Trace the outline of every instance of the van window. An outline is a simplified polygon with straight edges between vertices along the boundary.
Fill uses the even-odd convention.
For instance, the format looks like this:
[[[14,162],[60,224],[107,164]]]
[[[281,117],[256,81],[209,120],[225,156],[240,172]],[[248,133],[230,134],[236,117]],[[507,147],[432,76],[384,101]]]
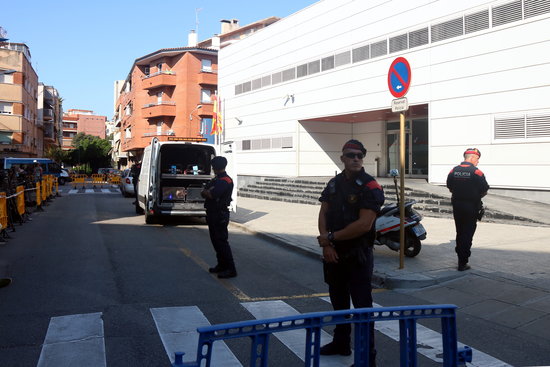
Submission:
[[[160,156],[160,161],[161,173],[169,173],[195,175],[193,174],[210,175],[211,173],[210,160],[214,156],[214,152],[212,148],[207,146],[193,145],[172,145],[168,144],[161,147]]]

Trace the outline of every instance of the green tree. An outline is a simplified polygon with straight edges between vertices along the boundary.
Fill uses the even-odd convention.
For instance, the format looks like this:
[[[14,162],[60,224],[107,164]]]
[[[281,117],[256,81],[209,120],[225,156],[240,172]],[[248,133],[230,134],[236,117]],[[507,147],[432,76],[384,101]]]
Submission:
[[[49,158],[58,163],[66,162],[70,160],[70,156],[69,151],[66,151],[61,148],[57,146],[51,146],[46,149],[44,153],[45,157]]]
[[[97,169],[101,167],[110,167],[110,162],[111,158],[110,154],[112,149],[110,141],[95,136],[82,133],[78,133],[73,139],[73,146],[76,148],[71,151],[71,160],[74,165],[85,165],[89,167],[92,172],[97,172]]]

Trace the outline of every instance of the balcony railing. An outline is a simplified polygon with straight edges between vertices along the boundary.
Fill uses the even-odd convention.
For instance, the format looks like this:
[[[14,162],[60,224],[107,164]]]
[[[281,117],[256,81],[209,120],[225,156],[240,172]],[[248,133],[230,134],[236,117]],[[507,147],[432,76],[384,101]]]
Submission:
[[[52,120],[54,115],[54,111],[52,109],[48,109],[44,108],[43,111],[43,119],[44,121],[48,121]]]
[[[143,77],[143,89],[147,89],[146,90],[164,86],[176,86],[176,73],[171,71],[162,71]]]
[[[217,74],[212,72],[200,72],[198,76],[198,84],[203,85],[217,85],[218,79]]]
[[[176,106],[175,102],[167,101],[163,101],[156,104],[146,104],[142,109],[142,113],[145,118],[150,118],[166,116],[172,117],[176,117]]]

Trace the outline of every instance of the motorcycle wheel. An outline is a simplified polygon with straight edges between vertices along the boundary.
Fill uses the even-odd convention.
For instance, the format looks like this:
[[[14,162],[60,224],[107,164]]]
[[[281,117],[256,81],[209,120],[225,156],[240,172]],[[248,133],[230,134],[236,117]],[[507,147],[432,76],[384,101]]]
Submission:
[[[414,235],[415,234],[408,231],[405,234],[405,248],[404,252],[405,256],[410,257],[414,257],[418,255],[420,253],[421,249],[421,241]]]

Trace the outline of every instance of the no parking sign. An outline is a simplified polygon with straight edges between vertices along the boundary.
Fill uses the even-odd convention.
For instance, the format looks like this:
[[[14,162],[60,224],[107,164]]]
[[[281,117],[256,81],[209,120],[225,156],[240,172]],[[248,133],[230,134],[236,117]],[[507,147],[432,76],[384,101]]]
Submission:
[[[410,66],[407,60],[402,57],[397,57],[392,63],[389,69],[388,74],[388,85],[390,92],[394,97],[399,98],[403,97],[407,92],[409,88],[411,80],[412,75]]]

